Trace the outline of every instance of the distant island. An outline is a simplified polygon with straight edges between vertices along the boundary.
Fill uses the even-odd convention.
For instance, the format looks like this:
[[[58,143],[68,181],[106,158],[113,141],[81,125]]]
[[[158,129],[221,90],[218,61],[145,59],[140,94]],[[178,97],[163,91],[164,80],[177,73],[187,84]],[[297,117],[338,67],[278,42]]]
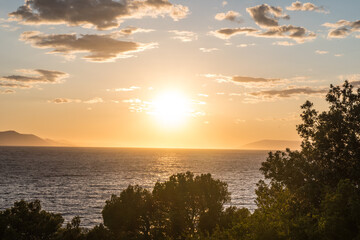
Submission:
[[[278,140],[272,140],[267,139],[259,141],[258,141],[247,144],[243,146],[242,145],[242,149],[256,150],[284,150],[287,148],[294,150],[300,149],[300,146],[301,142],[299,141]]]
[[[71,144],[66,144],[51,140],[52,139],[44,139],[32,134],[22,134],[12,130],[8,131],[6,131],[0,132],[0,146],[68,146]]]

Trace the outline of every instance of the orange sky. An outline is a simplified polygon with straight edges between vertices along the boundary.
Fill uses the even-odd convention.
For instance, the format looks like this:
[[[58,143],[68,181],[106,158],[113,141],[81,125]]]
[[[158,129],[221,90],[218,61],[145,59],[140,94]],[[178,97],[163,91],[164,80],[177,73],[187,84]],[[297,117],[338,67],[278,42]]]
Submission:
[[[36,0],[22,8],[23,0],[1,3],[0,18],[0,36],[2,40],[0,55],[0,131],[14,130],[56,140],[66,140],[78,146],[156,147],[223,148],[238,148],[247,143],[264,139],[299,140],[296,130],[296,124],[300,123],[300,105],[308,99],[314,102],[317,109],[325,109],[326,105],[324,98],[330,84],[341,84],[345,78],[355,83],[360,79],[358,60],[360,52],[358,18],[359,1],[317,1],[307,8],[301,3],[278,1],[237,1],[203,0],[192,2],[179,0],[163,1],[131,0],[126,4],[114,1],[113,11],[108,13],[105,2],[100,2],[87,8],[62,8],[54,1],[48,1],[45,9]]]

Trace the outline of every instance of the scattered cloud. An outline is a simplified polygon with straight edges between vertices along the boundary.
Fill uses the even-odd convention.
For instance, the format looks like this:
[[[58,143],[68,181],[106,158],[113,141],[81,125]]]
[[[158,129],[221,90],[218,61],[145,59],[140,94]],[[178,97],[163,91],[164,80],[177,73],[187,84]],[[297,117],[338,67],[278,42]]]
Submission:
[[[112,33],[117,34],[118,34],[122,36],[127,36],[132,35],[136,33],[139,33],[144,32],[144,33],[156,31],[153,29],[146,29],[134,27],[129,26],[131,27],[127,27],[115,32]]]
[[[330,53],[328,51],[320,50],[316,50],[315,53],[320,55],[324,55]]]
[[[244,100],[245,103],[254,103],[270,101],[275,101],[281,99],[292,98],[296,98],[300,96],[317,96],[321,97],[328,92],[328,88],[320,88],[300,87],[292,87],[294,88],[281,89],[269,90],[246,93],[246,97]]]
[[[13,75],[5,76],[1,77],[1,80],[8,81],[12,81],[31,84],[34,83],[58,83],[62,81],[63,79],[68,77],[68,74],[63,72],[57,71],[38,69],[33,70],[29,69],[22,69],[17,71],[28,75]]]
[[[344,56],[344,54],[334,54],[335,57],[340,57]]]
[[[102,103],[105,101],[103,99],[99,97],[94,97],[96,98],[93,98],[89,100],[83,101],[83,103],[90,104]]]
[[[290,113],[285,116],[281,117],[270,117],[256,118],[255,120],[260,122],[271,121],[277,121],[275,122],[281,121],[285,122],[294,121],[298,121],[302,118],[300,118],[300,115],[301,114],[293,112],[295,113]]]
[[[172,37],[172,39],[176,39],[181,41],[184,42],[190,42],[198,39],[198,35],[195,32],[187,31],[172,30],[168,32],[175,34],[173,35],[176,35]]]
[[[117,92],[128,92],[140,89],[140,87],[136,86],[132,86],[128,88],[119,88],[111,89],[107,89],[108,92],[112,91]]]
[[[96,35],[86,34],[78,36],[75,34],[46,34],[35,31],[29,31],[21,34],[20,40],[30,44],[34,47],[46,49],[54,49],[48,53],[55,54],[61,54],[67,56],[74,56],[75,53],[81,53],[79,52],[88,53],[83,58],[89,61],[96,62],[103,62],[112,61],[118,58],[131,57],[130,53],[138,52],[153,48],[158,45],[155,43],[150,43],[144,44],[135,42],[118,40],[111,34]]]
[[[257,45],[254,43],[250,43],[252,44],[240,44],[236,46],[238,47],[245,48],[246,47],[253,46]]]
[[[305,3],[301,3],[300,1],[296,1],[291,4],[291,6],[286,7],[287,10],[292,11],[313,11],[327,13],[327,11],[325,11],[324,7],[320,6],[320,7],[315,5],[315,4],[309,2]]]
[[[7,90],[0,90],[0,94],[10,94],[15,93],[15,91],[10,89],[5,89]]]
[[[184,18],[188,15],[189,11],[188,7],[181,5],[175,5],[166,0],[134,0],[130,1],[100,0],[96,1],[90,0],[66,0],[64,1],[50,0],[45,1],[41,0],[26,0],[24,5],[20,6],[17,10],[9,14],[11,20],[20,22],[24,24],[36,25],[45,24],[66,24],[72,26],[93,26],[100,30],[115,28],[119,27],[120,23],[126,19],[137,18],[141,18],[146,16],[155,17],[168,15],[175,21]]]
[[[297,45],[295,43],[286,41],[277,41],[272,44],[273,45],[286,46],[290,46]]]
[[[15,31],[19,29],[20,28],[16,26],[12,26],[8,24],[0,24],[0,27],[6,30],[6,31],[10,31],[11,32]]]
[[[151,102],[140,100],[142,99],[135,98],[131,98],[133,99],[128,99],[121,101],[128,104],[129,104],[129,108],[130,112],[139,112],[150,111]]]
[[[32,88],[34,84],[60,83],[69,76],[68,74],[63,72],[50,70],[36,69],[35,70],[29,69],[19,69],[21,70],[16,70],[22,74],[15,75],[17,74],[5,76],[0,77],[0,87],[7,88]]]
[[[203,97],[209,97],[209,95],[207,94],[199,93],[198,96]]]
[[[225,6],[229,3],[227,1],[223,1],[222,4],[222,6]]]
[[[267,28],[275,27],[279,26],[278,20],[281,18],[283,19],[287,19],[291,18],[288,15],[284,14],[282,9],[283,8],[279,7],[270,6],[266,4],[261,4],[263,5],[259,5],[252,7],[246,9],[247,11],[254,20],[256,24],[260,26],[260,27]]]
[[[348,80],[352,85],[356,87],[360,87],[360,74],[349,74],[345,75],[340,75],[339,78],[342,82],[346,80]]]
[[[91,104],[102,103],[104,102],[102,98],[98,97],[97,97],[87,100],[74,99],[66,98],[56,98],[47,102],[51,103],[59,104],[70,103],[80,103]]]
[[[82,101],[78,99],[61,98],[60,98],[56,98],[52,100],[49,100],[48,102],[57,104],[70,103],[74,102],[79,103]]]
[[[360,20],[355,21],[353,22],[345,20],[339,20],[338,22],[334,23],[326,23],[322,25],[330,29],[328,35],[329,38],[344,38],[348,36],[352,33],[356,32],[360,32]]]
[[[280,81],[280,79],[275,79],[261,78],[251,77],[237,76],[233,76],[232,79],[232,81],[240,83],[256,83],[273,82]]]
[[[206,74],[201,76],[212,79],[219,83],[232,83],[243,86],[244,87],[250,88],[257,87],[257,88],[262,87],[267,87],[284,83],[284,79],[272,78],[260,78],[256,77],[240,76],[226,76],[218,74]]]
[[[228,39],[236,35],[243,34],[248,35],[255,32],[258,32],[258,30],[253,28],[223,28],[218,30],[210,32],[210,34],[219,38],[224,39]]]
[[[199,50],[205,53],[209,53],[214,51],[218,51],[220,49],[216,48],[199,48]]]
[[[1,82],[0,80],[0,87],[9,88],[29,88],[33,87],[30,85],[17,83]]]
[[[260,32],[259,30],[252,28],[225,28],[210,32],[210,34],[222,39],[228,39],[236,35],[243,34],[249,36],[267,38],[277,38],[292,39],[298,43],[302,43],[308,40],[312,40],[312,39],[316,38],[316,34],[302,27],[298,27],[290,25],[285,25],[269,28],[264,32]]]
[[[240,15],[241,17],[240,13],[233,11],[229,11],[225,13],[219,13],[215,15],[215,19],[219,21],[227,20],[230,21],[239,23],[243,21],[241,20]]]
[[[309,31],[305,28],[291,25],[279,25],[279,19],[289,19],[290,17],[284,13],[281,7],[270,6],[266,4],[264,4],[251,7],[246,9],[257,25],[261,27],[264,30],[259,30],[252,28],[248,27],[242,28],[225,28],[210,32],[210,34],[222,39],[228,39],[236,35],[241,34],[248,36],[268,38],[278,38],[289,39],[293,40],[297,43],[302,43],[306,41],[313,40],[317,35],[313,32]],[[281,45],[291,46],[291,44],[284,44],[286,42],[282,42],[283,44],[278,44]]]
[[[298,43],[302,43],[309,40],[314,40],[312,39],[316,38],[316,34],[313,32],[311,32],[304,28],[291,25],[284,25],[282,26],[281,26],[270,28],[265,32],[255,34],[256,37],[275,38],[280,38],[291,39],[297,42]]]

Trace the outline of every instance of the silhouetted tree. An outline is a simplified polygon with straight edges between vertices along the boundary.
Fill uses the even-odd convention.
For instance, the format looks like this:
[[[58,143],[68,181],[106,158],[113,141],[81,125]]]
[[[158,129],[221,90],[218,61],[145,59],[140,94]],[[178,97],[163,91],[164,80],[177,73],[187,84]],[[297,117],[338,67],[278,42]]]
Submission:
[[[360,210],[358,202],[360,195],[359,187],[360,181],[360,89],[355,90],[346,80],[342,88],[331,85],[325,100],[330,104],[329,110],[319,113],[313,109],[313,104],[308,101],[302,106],[303,112],[301,116],[303,121],[297,128],[300,135],[303,139],[301,151],[290,151],[270,153],[266,161],[262,165],[261,170],[270,183],[260,182],[257,192],[258,209],[253,214],[272,227],[271,231],[275,232],[278,239],[353,239],[360,236],[360,226],[359,222]]]
[[[106,228],[105,228],[103,224],[101,224],[96,226],[90,230],[89,231],[86,236],[86,240],[113,240],[115,239],[113,234]]]
[[[112,195],[110,200],[106,201],[106,204],[102,212],[104,223],[105,226],[118,237],[126,239],[151,239],[152,221],[155,210],[152,196],[149,191],[138,186],[129,186],[128,188],[121,192],[120,196]]]
[[[158,182],[155,186],[153,192],[154,199],[157,203],[163,216],[166,235],[174,239],[185,239],[187,236],[191,236],[200,231],[204,233],[206,232],[211,234],[215,227],[219,223],[224,204],[230,200],[229,193],[227,189],[227,184],[218,180],[213,179],[210,174],[204,174],[194,177],[193,173],[188,172],[174,175],[169,178],[169,180],[162,183]]]
[[[2,212],[0,212],[0,225],[0,239],[9,240],[40,240],[55,239],[57,231],[59,230],[64,220],[60,214],[49,213],[41,209],[40,201],[36,200],[32,202],[27,202],[23,200],[15,202],[13,207]]]
[[[85,240],[85,236],[86,236],[83,229],[80,227],[80,223],[81,223],[80,217],[77,216],[72,219],[71,223],[67,223],[65,228],[60,229],[57,235],[57,238],[60,240]]]

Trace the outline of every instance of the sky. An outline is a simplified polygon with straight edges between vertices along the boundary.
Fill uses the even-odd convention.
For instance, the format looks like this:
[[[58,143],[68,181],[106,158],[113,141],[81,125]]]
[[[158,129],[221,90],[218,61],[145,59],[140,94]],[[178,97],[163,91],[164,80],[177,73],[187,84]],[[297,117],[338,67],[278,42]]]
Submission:
[[[265,139],[288,140],[299,140],[295,126],[300,123],[301,105],[307,100],[313,101],[316,109],[323,111],[328,107],[325,100],[330,84],[339,85],[346,79],[358,87],[360,79],[360,0],[315,0],[308,2],[273,0],[198,0],[194,1],[178,0],[65,0],[0,0],[0,131],[13,130],[23,133],[29,133],[59,141],[67,141],[77,146],[130,147],[239,148],[247,143]]]

